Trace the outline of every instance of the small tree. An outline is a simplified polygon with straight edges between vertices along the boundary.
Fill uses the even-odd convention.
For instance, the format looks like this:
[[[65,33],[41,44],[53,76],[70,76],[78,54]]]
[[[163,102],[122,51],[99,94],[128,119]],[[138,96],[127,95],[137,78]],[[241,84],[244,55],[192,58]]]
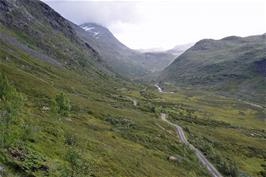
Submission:
[[[60,94],[56,95],[55,99],[54,103],[55,101],[55,111],[59,114],[63,115],[64,116],[68,116],[71,109],[70,101],[68,97],[62,92]]]
[[[16,90],[9,82],[7,78],[4,74],[0,74],[0,119],[2,126],[2,145],[3,147],[6,143],[6,138],[9,134],[9,128],[12,121],[14,121],[14,120],[18,113],[20,111],[23,104],[23,99],[22,95],[18,92]]]
[[[81,169],[81,163],[80,156],[75,150],[71,149],[69,149],[67,153],[65,159],[66,157],[66,159],[69,163],[71,168],[70,175],[71,173],[71,177],[73,177],[78,174],[80,167]]]
[[[91,176],[91,172],[90,165],[87,161],[83,159],[79,152],[72,148],[69,148],[65,156],[65,160],[69,163],[70,167],[70,169],[68,170],[66,170],[68,174],[68,176],[72,177],[81,176]]]

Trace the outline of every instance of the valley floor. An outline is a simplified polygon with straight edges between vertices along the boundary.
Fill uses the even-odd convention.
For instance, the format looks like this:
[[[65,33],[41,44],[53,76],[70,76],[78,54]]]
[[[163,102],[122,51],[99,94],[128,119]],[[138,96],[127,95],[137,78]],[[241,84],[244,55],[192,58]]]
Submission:
[[[164,92],[160,89],[160,95],[157,94],[153,95],[154,103],[161,105],[161,110],[169,115],[172,126],[174,121],[183,127],[191,144],[202,151],[207,158],[211,161],[224,176],[265,176],[266,134],[265,132],[266,128],[266,111],[264,107],[244,101],[216,95],[215,94],[198,90],[198,91],[187,90],[179,91],[175,93],[171,92]]]
[[[194,152],[178,140],[175,129],[159,119],[161,111],[167,114],[169,121],[182,127],[188,140],[194,147],[198,148],[219,171],[224,176],[244,176],[261,177],[265,174],[266,140],[265,109],[254,106],[241,101],[219,96],[201,91],[191,91],[181,90],[174,93],[158,92],[154,86],[135,84],[114,79],[102,81],[96,77],[92,79],[73,71],[51,65],[23,55],[17,52],[15,59],[7,61],[1,61],[0,66],[1,71],[6,74],[11,83],[24,97],[24,105],[22,110],[19,114],[10,124],[6,144],[0,147],[0,163],[3,168],[1,176],[68,176],[73,173],[77,176],[116,176],[140,177],[144,176],[181,177],[209,176],[208,171],[200,163]],[[55,114],[46,107],[51,108],[55,96],[63,91],[70,100],[72,108],[68,115]],[[173,156],[178,160],[172,161],[168,159]],[[4,128],[1,123],[0,129]],[[2,51],[2,56],[6,53]]]

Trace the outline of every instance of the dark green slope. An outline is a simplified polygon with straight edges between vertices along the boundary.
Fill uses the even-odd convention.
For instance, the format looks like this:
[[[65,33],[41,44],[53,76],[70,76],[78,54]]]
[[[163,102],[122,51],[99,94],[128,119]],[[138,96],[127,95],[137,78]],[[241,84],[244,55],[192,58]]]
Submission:
[[[204,88],[218,91],[227,95],[235,95],[241,98],[257,100],[259,102],[265,103],[266,93],[265,62],[266,56],[266,35],[259,35],[257,36],[253,36],[242,38],[233,36],[217,40],[208,39],[202,40],[197,43],[174,61],[171,65],[164,70],[159,78],[160,81],[165,82],[169,81],[174,83],[179,86],[187,86],[195,88]]]
[[[144,87],[123,80],[110,71],[97,52],[87,43],[80,39],[73,29],[73,24],[63,18],[44,3],[36,0],[0,0],[0,125],[0,176],[50,176],[67,177],[72,176],[79,177],[96,176],[100,177],[105,176],[164,176],[207,176],[206,171],[199,165],[195,156],[192,152],[177,141],[174,130],[166,132],[167,127],[163,122],[158,121],[159,106],[148,101],[146,97],[149,93],[142,93],[144,97],[138,94]],[[171,155],[178,155],[180,162],[172,162],[166,159]],[[138,104],[134,107],[130,98],[138,97]],[[8,78],[9,84],[6,80],[3,74]]]

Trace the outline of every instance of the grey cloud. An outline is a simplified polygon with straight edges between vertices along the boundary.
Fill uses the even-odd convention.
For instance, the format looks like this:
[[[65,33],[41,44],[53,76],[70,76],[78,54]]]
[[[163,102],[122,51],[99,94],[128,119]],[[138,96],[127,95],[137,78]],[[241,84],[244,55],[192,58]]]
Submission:
[[[45,2],[66,18],[73,22],[77,24],[81,24],[87,22],[94,22],[102,25],[107,26],[117,22],[128,23],[133,23],[139,20],[138,17],[136,7],[136,2],[128,2],[114,1],[110,2],[106,1],[98,1],[100,2],[92,1],[71,1],[67,0],[59,1],[46,0]]]

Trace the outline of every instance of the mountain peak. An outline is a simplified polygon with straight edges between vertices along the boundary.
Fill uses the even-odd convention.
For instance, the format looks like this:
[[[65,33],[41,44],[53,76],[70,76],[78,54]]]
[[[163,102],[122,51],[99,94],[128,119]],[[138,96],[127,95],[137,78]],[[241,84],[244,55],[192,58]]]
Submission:
[[[87,22],[85,23],[84,23],[80,25],[81,27],[84,26],[91,26],[101,28],[108,29],[102,25],[99,24],[94,22]]]
[[[190,49],[195,50],[207,50],[213,48],[215,48],[217,44],[214,39],[204,39],[199,41]]]
[[[242,38],[238,36],[227,36],[229,37],[225,37],[220,40],[226,40],[230,41],[241,40]]]
[[[113,39],[113,36],[111,32],[105,27],[96,23],[85,23],[81,25],[80,26],[80,27],[91,35],[95,38],[97,39],[104,36],[108,37],[112,37]]]

